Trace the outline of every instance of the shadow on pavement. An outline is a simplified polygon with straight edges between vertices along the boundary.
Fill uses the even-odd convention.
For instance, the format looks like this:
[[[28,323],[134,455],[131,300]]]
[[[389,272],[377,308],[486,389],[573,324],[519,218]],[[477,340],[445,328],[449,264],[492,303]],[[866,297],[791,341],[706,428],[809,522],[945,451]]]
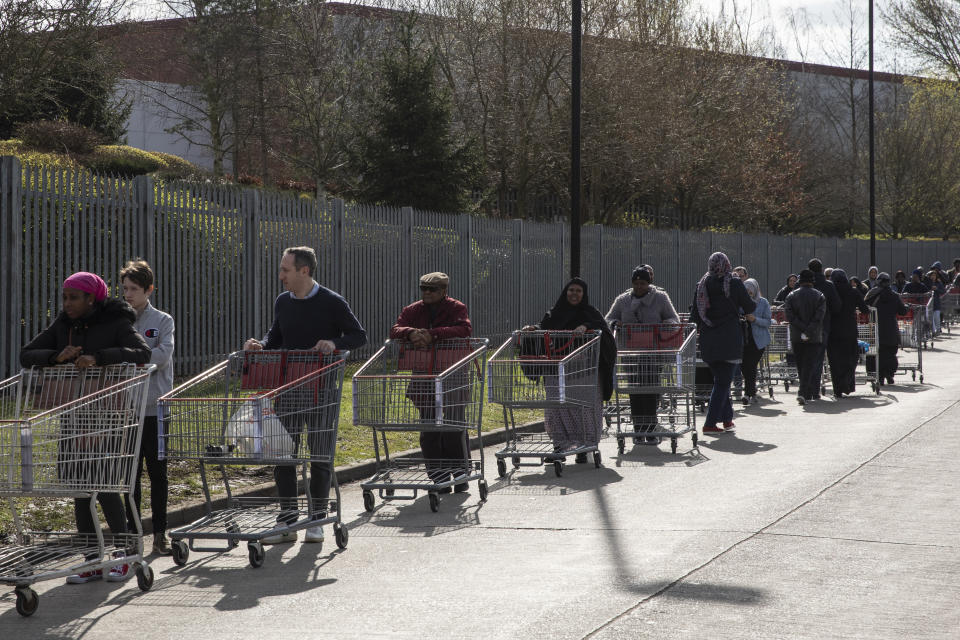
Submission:
[[[614,470],[606,466],[596,468],[591,457],[586,464],[569,463],[565,465],[561,477],[556,477],[552,463],[539,471],[530,471],[532,467],[522,467],[518,469],[509,469],[506,475],[492,483],[489,488],[490,492],[520,495],[568,495],[585,491],[591,491],[603,486],[621,481],[622,477]]]
[[[701,440],[700,446],[713,451],[729,453],[740,455],[747,455],[765,452],[777,448],[775,444],[766,443],[740,438],[733,434],[723,434],[718,437],[710,440]]]
[[[838,414],[857,409],[878,407],[889,404],[892,402],[899,402],[896,398],[885,393],[881,393],[881,395],[861,395],[845,397],[839,400],[832,400],[822,399],[818,401],[808,402],[803,408],[806,413]]]
[[[245,544],[229,552],[215,553],[192,553],[190,561],[183,567],[171,567],[161,572],[155,572],[155,581],[150,591],[140,591],[134,578],[122,583],[96,582],[83,585],[60,584],[41,593],[39,609],[33,617],[24,619],[12,607],[0,616],[0,621],[6,624],[22,623],[24,630],[21,638],[81,638],[119,607],[213,608],[223,611],[249,609],[258,606],[263,598],[301,593],[336,583],[337,579],[321,575],[323,568],[342,552],[337,549],[318,554],[315,545],[301,544],[295,556],[281,560],[281,554],[290,549],[290,545],[267,546],[265,561],[261,568],[249,566]],[[130,630],[123,635],[139,635]],[[331,538],[324,546],[334,544]]]
[[[439,511],[435,513],[431,511],[428,502],[427,493],[419,493],[415,501],[397,501],[379,502],[372,513],[364,513],[353,520],[344,524],[351,536],[364,537],[399,537],[403,536],[430,537],[449,533],[481,524],[479,513],[481,507],[476,486],[472,484],[470,492],[440,495]]]
[[[635,569],[628,560],[631,556],[621,541],[621,530],[611,514],[604,491],[600,488],[595,494],[598,508],[609,551],[609,557],[613,558],[613,570],[622,589],[644,598],[657,594],[661,596],[694,600],[751,605],[764,602],[767,596],[764,590],[743,586],[710,584],[681,581],[672,585],[661,582],[646,582],[636,579],[640,572]]]
[[[677,455],[671,452],[668,445],[662,444],[658,447],[637,444],[626,450],[624,454],[615,457],[615,467],[693,467],[708,461],[708,457],[704,456],[697,446],[685,451],[681,449],[691,442],[682,438],[678,441],[679,447]]]

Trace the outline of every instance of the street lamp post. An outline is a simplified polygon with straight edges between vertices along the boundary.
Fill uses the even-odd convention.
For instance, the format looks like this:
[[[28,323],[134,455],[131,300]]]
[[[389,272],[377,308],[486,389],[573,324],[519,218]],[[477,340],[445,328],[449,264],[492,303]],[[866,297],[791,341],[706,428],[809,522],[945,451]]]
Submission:
[[[869,42],[868,110],[869,165],[869,205],[870,227],[870,265],[877,265],[876,252],[876,215],[875,186],[875,142],[874,119],[874,11],[873,0],[868,0],[869,4],[868,20]]]
[[[580,250],[581,180],[581,77],[582,55],[582,9],[581,0],[572,0],[572,16],[571,95],[570,206],[571,243],[570,248],[570,263],[571,277],[578,277],[580,273]]]

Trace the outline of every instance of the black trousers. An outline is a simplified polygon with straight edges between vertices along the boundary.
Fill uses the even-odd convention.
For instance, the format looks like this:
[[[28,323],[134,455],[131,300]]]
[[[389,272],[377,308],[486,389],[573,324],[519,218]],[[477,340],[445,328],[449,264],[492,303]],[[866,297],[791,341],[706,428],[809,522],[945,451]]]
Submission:
[[[339,418],[328,403],[328,392],[321,389],[315,398],[313,388],[306,388],[299,392],[289,392],[277,399],[274,405],[276,415],[293,439],[295,451],[299,451],[302,434],[306,431],[308,448],[312,457],[329,456],[330,462],[310,462],[309,485],[313,509],[322,517],[326,514],[332,475],[333,459],[335,452],[335,436],[334,421]],[[274,476],[282,511],[277,521],[292,523],[297,519],[296,499],[298,492],[297,464],[274,466]]]
[[[859,360],[859,349],[857,341],[839,341],[835,340],[828,343],[827,352],[831,375],[832,385],[834,396],[843,393],[854,393],[856,385],[855,371]]]
[[[111,533],[116,534],[128,534],[126,515],[121,494],[117,493],[98,493],[97,499],[101,507]],[[75,498],[74,509],[78,533],[87,534],[95,534],[96,527],[90,507],[92,498]]]
[[[466,461],[469,457],[469,450],[466,430],[444,430],[421,431],[419,439],[423,456],[425,460],[437,460],[443,462],[428,463],[428,475],[435,482],[443,482],[449,479],[451,475],[451,468],[461,469],[465,465],[460,461]],[[452,403],[444,408],[446,420],[460,424],[465,422],[466,407],[462,404]],[[434,406],[419,407],[420,416],[422,422],[428,423],[434,420],[436,416]]]
[[[899,366],[899,362],[896,355],[899,348],[897,345],[884,345],[882,344],[878,346],[878,358],[873,356],[868,356],[866,360],[866,367],[868,372],[872,373],[877,370],[877,364],[876,360],[879,359],[879,376],[881,383],[888,379],[893,378]]]
[[[134,501],[137,507],[138,513],[142,515],[142,477],[143,467],[145,461],[151,488],[151,505],[153,534],[160,534],[165,533],[167,526],[168,483],[167,460],[158,460],[159,448],[158,425],[157,416],[145,416],[141,444],[140,453],[138,457],[136,481],[134,493]],[[133,514],[128,502],[126,508],[128,528],[131,532],[136,530]]]
[[[741,365],[741,369],[744,380],[744,394],[751,397],[757,395],[757,388],[756,384],[758,372],[758,366],[763,356],[764,349],[758,349],[752,338],[745,341]]]
[[[799,382],[798,395],[806,399],[810,399],[820,394],[820,372],[816,369],[823,346],[819,343],[804,343],[800,342],[793,345],[797,363]]]
[[[659,406],[660,394],[630,394],[631,417],[633,425],[634,432],[641,432],[654,431],[657,423],[657,410]]]

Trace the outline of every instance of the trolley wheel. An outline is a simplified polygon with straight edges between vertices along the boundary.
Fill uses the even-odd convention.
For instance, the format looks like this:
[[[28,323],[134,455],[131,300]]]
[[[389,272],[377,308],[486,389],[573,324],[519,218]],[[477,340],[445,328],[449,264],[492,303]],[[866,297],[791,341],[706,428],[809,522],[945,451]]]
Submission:
[[[788,393],[790,388],[790,383],[785,381],[784,384],[784,389],[785,393]]]
[[[698,443],[698,435],[696,431],[692,431],[692,443],[694,448],[696,448]]]
[[[364,507],[367,512],[373,512],[375,505],[375,499],[373,495],[372,491],[366,490],[363,493],[363,499]]]
[[[28,587],[16,588],[16,612],[22,616],[29,617],[35,613],[39,604],[39,596],[34,590]]]
[[[521,465],[521,458],[519,457],[513,457],[512,460],[513,466],[518,469]]]
[[[921,384],[924,382],[924,377],[922,373],[920,374],[920,378],[919,380]]]
[[[479,497],[481,502],[486,502],[488,495],[488,485],[484,479],[480,479],[478,483],[479,493]]]
[[[430,508],[432,512],[438,512],[440,500],[438,494],[434,492],[430,492],[428,495]]]
[[[171,544],[172,559],[177,566],[184,566],[187,562],[189,555],[189,549],[186,543],[181,540],[174,540]]]
[[[140,590],[145,592],[150,590],[154,583],[154,573],[152,569],[149,565],[144,563],[137,568],[136,575],[138,586]]]
[[[770,399],[774,399],[774,390],[772,386],[768,388],[768,392]]]
[[[916,381],[916,371],[912,371],[911,373],[912,377],[912,381]]]
[[[394,496],[395,492],[395,490],[391,488],[389,488],[384,490],[384,492],[385,496],[390,497]]]
[[[499,477],[503,478],[506,474],[506,461],[501,458],[497,460],[497,469]]]
[[[227,533],[239,535],[241,532],[239,526],[234,522],[230,522],[226,528]],[[232,538],[228,540],[228,545],[231,549],[236,548],[239,544],[239,540],[236,538]]]
[[[258,541],[254,542],[248,543],[248,557],[250,565],[254,568],[258,568],[262,566],[265,558],[265,553],[262,544]]]
[[[594,463],[596,468],[602,468],[602,458],[601,454],[598,449],[597,451],[594,451],[593,456]]]
[[[563,471],[564,465],[562,461],[556,460],[553,464],[556,477],[561,477]]]
[[[618,446],[618,453],[622,455],[625,451],[625,439],[623,438],[619,438],[617,448]]]
[[[677,442],[677,438],[671,438],[671,452],[674,454],[678,453],[677,452],[677,448],[678,444]]]
[[[334,523],[333,528],[335,539],[338,548],[342,550],[346,548],[349,540],[349,534],[346,527],[339,523]]]
[[[873,384],[872,382],[872,387],[875,394],[880,395],[880,386],[878,383],[874,382]]]

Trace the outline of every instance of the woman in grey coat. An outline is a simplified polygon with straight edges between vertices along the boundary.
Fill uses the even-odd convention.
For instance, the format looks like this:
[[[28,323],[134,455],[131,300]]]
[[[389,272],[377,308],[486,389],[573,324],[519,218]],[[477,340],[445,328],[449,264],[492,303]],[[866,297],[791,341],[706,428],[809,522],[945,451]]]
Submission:
[[[652,285],[652,274],[644,264],[635,268],[632,275],[633,288],[616,297],[605,319],[611,328],[625,324],[646,324],[679,323],[679,318],[668,294]],[[635,433],[651,432],[656,429],[659,394],[630,394],[631,417]],[[638,437],[634,438],[634,444],[658,445],[661,439],[657,437]]]

